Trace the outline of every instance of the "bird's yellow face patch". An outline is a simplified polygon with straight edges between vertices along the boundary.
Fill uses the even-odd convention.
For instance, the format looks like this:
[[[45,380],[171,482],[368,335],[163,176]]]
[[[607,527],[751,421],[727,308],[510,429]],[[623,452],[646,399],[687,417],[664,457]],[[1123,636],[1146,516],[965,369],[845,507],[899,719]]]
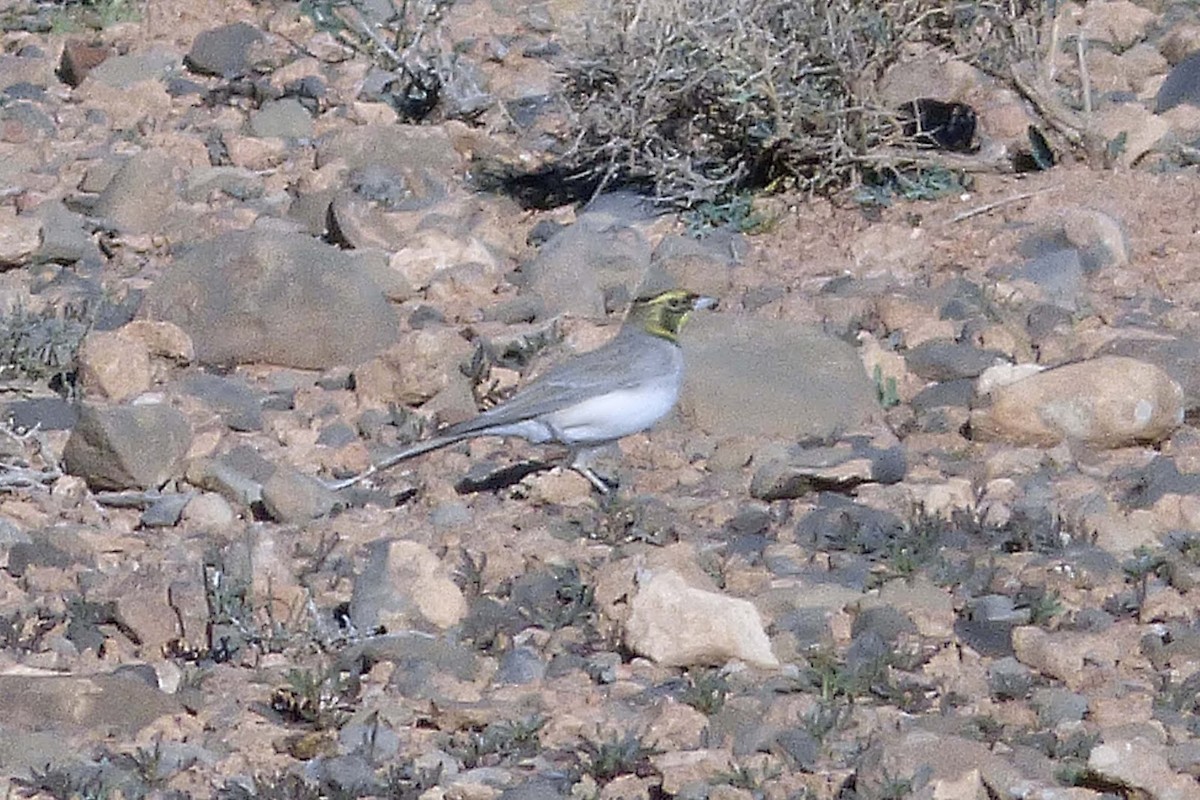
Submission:
[[[694,293],[677,289],[663,292],[653,297],[635,300],[630,312],[630,317],[639,320],[644,329],[651,334],[674,341],[693,310],[699,307],[709,307],[715,303],[711,298],[704,298]]]

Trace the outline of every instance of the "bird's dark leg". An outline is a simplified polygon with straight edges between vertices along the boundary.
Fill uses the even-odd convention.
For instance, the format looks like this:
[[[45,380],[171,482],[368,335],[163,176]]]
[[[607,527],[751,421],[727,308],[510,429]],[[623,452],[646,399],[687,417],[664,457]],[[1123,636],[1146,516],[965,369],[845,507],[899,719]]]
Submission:
[[[619,481],[599,474],[589,466],[591,459],[597,450],[593,448],[582,448],[574,451],[569,467],[587,479],[600,494],[607,495],[619,488]]]

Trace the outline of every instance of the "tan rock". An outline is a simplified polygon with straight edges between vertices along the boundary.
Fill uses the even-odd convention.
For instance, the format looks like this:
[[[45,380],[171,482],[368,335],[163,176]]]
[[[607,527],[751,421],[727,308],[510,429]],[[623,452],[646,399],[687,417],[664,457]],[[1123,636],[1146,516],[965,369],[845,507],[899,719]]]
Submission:
[[[119,402],[132,398],[150,389],[152,376],[149,350],[141,341],[123,334],[119,331],[92,331],[85,336],[78,352],[79,378],[84,391]]]
[[[460,237],[435,229],[416,231],[407,242],[394,242],[390,249],[396,251],[389,262],[412,286],[419,288],[427,286],[434,276],[441,271],[461,264],[474,263],[482,264],[492,268],[496,268],[496,259],[484,245],[473,237]]]
[[[181,520],[193,529],[207,531],[228,533],[237,520],[237,516],[229,502],[221,495],[211,492],[201,492],[192,498],[183,509]]]
[[[989,395],[990,405],[974,409],[971,415],[972,437],[983,440],[1003,440],[1018,444],[1053,446],[1064,441],[1077,441],[1099,447],[1114,448],[1140,443],[1161,441],[1170,435],[1183,421],[1183,391],[1162,368],[1130,358],[1106,356],[1041,372],[1003,386],[993,388]],[[979,385],[992,385],[986,372]]]
[[[230,134],[225,134],[224,140],[232,165],[251,170],[266,170],[276,168],[287,159],[289,152],[288,144],[281,138],[262,138]]]
[[[700,785],[712,785],[716,776],[731,771],[732,763],[729,752],[723,750],[705,749],[689,749],[665,752],[653,757],[651,761],[661,774],[663,779],[662,788],[666,794],[676,796],[687,784]]]
[[[87,677],[59,675],[0,675],[0,712],[7,727],[14,731],[57,730],[61,732],[85,731],[99,735],[114,735],[123,738],[132,737],[160,717],[182,711],[177,701],[134,675],[98,674]]]
[[[1176,65],[1190,55],[1200,49],[1200,25],[1193,22],[1181,21],[1173,25],[1159,43],[1160,51],[1171,65]]]
[[[921,635],[935,639],[945,639],[953,636],[953,627],[957,617],[953,597],[949,592],[935,585],[925,578],[916,578],[911,581],[904,579],[893,580],[883,586],[878,595],[870,596],[861,602],[861,608],[886,607],[895,609],[903,613],[915,623]]]
[[[134,320],[120,328],[120,334],[128,339],[142,343],[152,356],[166,358],[185,364],[192,362],[195,357],[194,345],[190,336],[178,326],[171,322],[150,320]]]
[[[1124,266],[1130,262],[1130,247],[1127,236],[1120,222],[1110,215],[1096,209],[1082,208],[1073,208],[1064,212],[1063,229],[1068,241],[1078,249],[1103,255],[1103,266]]]
[[[594,490],[589,481],[574,470],[563,468],[531,475],[524,479],[523,483],[530,487],[530,499],[534,504],[552,507],[581,507],[594,503],[593,494]]]
[[[1014,629],[1012,634],[1015,656],[1022,663],[1044,674],[1062,681],[1070,689],[1077,690],[1093,682],[1091,673],[1095,673],[1094,682],[1099,683],[1109,678],[1108,673],[1122,655],[1122,645],[1111,636],[1065,631],[1059,631],[1052,634],[1035,626],[1022,626]]]
[[[757,609],[748,601],[693,588],[677,572],[658,572],[639,582],[639,588],[631,603],[631,612],[624,631],[625,643],[634,651],[664,665],[683,666],[702,664],[722,664],[735,659],[761,667],[774,668],[778,664]]]
[[[1093,748],[1088,758],[1088,769],[1107,780],[1127,788],[1142,791],[1152,800],[1196,800],[1200,795],[1195,779],[1189,776],[1176,773],[1171,769],[1161,746],[1136,737],[1135,739],[1107,741]]]
[[[368,564],[356,579],[350,604],[350,616],[356,626],[366,631],[381,627],[393,632],[403,630],[421,622],[443,629],[456,625],[467,612],[467,604],[462,592],[450,577],[447,569],[430,549],[419,543],[405,540],[379,540],[372,545]]]
[[[391,346],[377,357],[355,369],[355,390],[361,403],[367,406],[386,407],[390,404],[420,405],[457,381],[467,381],[459,366],[469,361],[475,348],[461,336],[457,330],[448,327],[420,329],[403,334],[398,342]]]
[[[35,217],[18,215],[13,208],[0,208],[0,266],[9,267],[25,264],[41,244],[41,221]]]
[[[1144,38],[1150,25],[1154,23],[1156,16],[1154,12],[1128,0],[1109,0],[1101,3],[1084,3],[1081,25],[1085,34],[1091,39],[1110,43],[1121,50],[1128,48]]]
[[[1116,155],[1116,164],[1125,167],[1132,166],[1148,153],[1154,150],[1170,129],[1169,121],[1140,105],[1128,103],[1109,105],[1097,111],[1095,115],[1095,128],[1104,142],[1112,143],[1122,142]]]

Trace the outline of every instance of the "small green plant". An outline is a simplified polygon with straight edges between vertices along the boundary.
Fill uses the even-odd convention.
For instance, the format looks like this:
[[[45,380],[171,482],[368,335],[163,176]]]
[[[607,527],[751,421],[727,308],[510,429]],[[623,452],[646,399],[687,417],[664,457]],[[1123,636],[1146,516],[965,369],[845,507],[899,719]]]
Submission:
[[[1160,575],[1169,568],[1169,561],[1162,552],[1153,552],[1148,548],[1143,546],[1136,549],[1132,557],[1122,565],[1127,580],[1133,584],[1134,595],[1133,599],[1134,609],[1140,618],[1149,591],[1150,579]]]
[[[691,671],[687,676],[688,684],[680,698],[683,702],[708,716],[718,713],[724,705],[729,687],[725,676],[717,669],[700,669]]]
[[[753,233],[764,232],[771,227],[774,221],[753,208],[753,196],[748,193],[741,193],[724,200],[702,200],[684,212],[683,217],[689,235],[699,239],[707,233],[720,228],[731,228],[741,233]]]
[[[477,731],[470,731],[456,737],[449,751],[463,762],[464,768],[471,769],[480,766],[492,766],[536,755],[540,748],[539,733],[546,721],[543,717],[536,715],[511,722],[494,722]]]
[[[440,763],[434,769],[418,769],[412,761],[408,760],[399,764],[392,764],[383,772],[380,790],[381,796],[387,800],[416,800],[429,790],[437,786],[441,778],[443,767]]]
[[[618,776],[630,774],[643,777],[656,773],[649,759],[663,752],[642,742],[641,735],[628,730],[625,734],[602,740],[585,740],[579,745],[578,755],[582,772],[592,777],[599,785],[603,786]]]
[[[782,774],[782,768],[775,765],[766,765],[761,769],[755,769],[735,764],[732,769],[715,775],[712,781],[713,785],[725,785],[749,791],[755,798],[762,797],[762,789],[764,784]]]
[[[817,741],[823,741],[831,733],[840,729],[850,720],[851,710],[847,704],[838,702],[834,699],[826,700],[822,698],[805,716],[802,723],[804,729]]]
[[[897,380],[892,376],[884,377],[881,365],[876,364],[873,371],[873,376],[877,398],[882,407],[891,408],[900,404],[901,400],[899,396]]]
[[[1031,624],[1043,627],[1049,627],[1053,621],[1062,615],[1065,610],[1060,593],[1056,590],[1048,590],[1041,588],[1036,591],[1032,592],[1030,597],[1024,601],[1028,604]]]
[[[1114,163],[1127,151],[1128,135],[1127,131],[1122,131],[1112,139],[1106,142],[1105,149],[1105,157],[1109,164]]]
[[[883,781],[875,795],[880,800],[902,800],[913,795],[913,779],[889,775],[885,772]]]
[[[359,688],[358,680],[344,671],[331,668],[326,670],[296,669],[289,670],[286,677],[286,685],[275,689],[271,696],[270,707],[289,721],[306,723],[317,729],[339,728],[352,712],[358,696]]]
[[[324,800],[327,796],[319,786],[309,782],[302,776],[294,773],[277,771],[269,775],[256,773],[252,780],[252,785],[248,786],[239,781],[229,780],[217,791],[218,800]]]
[[[32,769],[30,779],[14,778],[13,783],[25,797],[34,797],[48,795],[55,800],[107,800],[112,793],[112,787],[108,786],[99,767],[53,767],[48,764],[42,770]]]
[[[969,182],[963,173],[940,167],[914,167],[910,168],[892,168],[868,174],[855,194],[855,200],[861,206],[890,207],[897,199],[908,201],[933,200],[962,193],[968,189]]]
[[[61,313],[50,310],[35,313],[20,307],[0,316],[0,383],[21,381],[45,384],[68,397],[74,394],[78,350],[83,339],[91,327],[90,316],[86,310],[68,309]]]
[[[152,748],[139,747],[132,754],[127,754],[124,758],[128,763],[141,786],[151,790],[162,790],[174,776],[191,767],[195,762],[194,758],[181,762],[175,761],[164,756],[161,739],[156,738]]]
[[[51,32],[58,35],[77,33],[89,29],[102,30],[118,23],[137,21],[140,17],[137,0],[82,0],[75,2],[68,0],[50,17]]]

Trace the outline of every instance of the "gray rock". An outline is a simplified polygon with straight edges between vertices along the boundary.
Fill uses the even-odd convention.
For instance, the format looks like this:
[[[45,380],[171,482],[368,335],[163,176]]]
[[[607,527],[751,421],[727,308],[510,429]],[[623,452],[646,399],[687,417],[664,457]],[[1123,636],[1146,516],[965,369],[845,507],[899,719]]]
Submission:
[[[542,299],[547,317],[565,313],[588,318],[602,318],[606,311],[606,294],[621,288],[628,299],[633,299],[646,276],[651,264],[651,248],[643,236],[635,229],[598,214],[584,214],[572,225],[564,229],[545,244],[531,262],[523,266],[522,273],[527,289]]]
[[[97,674],[85,677],[57,676],[0,675],[0,715],[5,721],[5,728],[29,731],[57,730],[61,734],[86,732],[128,739],[162,716],[182,712],[179,704],[170,696],[136,678],[104,674]]]
[[[277,233],[239,232],[225,235],[196,246],[183,254],[147,292],[145,308],[151,318],[175,322],[192,337],[199,362],[207,364],[262,362],[315,370],[366,361],[396,339],[398,327],[396,314],[377,287],[349,256],[337,249],[300,236]]]
[[[1027,624],[1030,620],[1030,609],[1017,609],[1014,600],[1007,595],[989,594],[973,598],[967,603],[973,620],[1008,623],[1012,625],[1019,624]]]
[[[139,521],[141,526],[146,528],[165,527],[172,527],[178,524],[184,508],[192,498],[192,493],[171,493],[162,495],[143,511]]]
[[[195,459],[188,465],[186,475],[188,482],[198,487],[217,493],[231,501],[245,507],[250,507],[262,502],[262,485],[273,473],[273,467],[263,475],[256,469],[250,469],[228,454],[211,459]]]
[[[90,256],[98,257],[100,253],[87,228],[85,218],[69,210],[59,203],[47,202],[38,207],[34,214],[42,220],[42,233],[41,242],[34,254],[35,260],[41,262],[54,262],[68,264],[82,260]]]
[[[978,348],[972,345],[944,340],[930,340],[905,352],[905,362],[909,370],[927,381],[945,382],[977,377],[986,369],[998,363],[1008,362],[1003,352]]]
[[[911,399],[909,405],[919,414],[933,410],[950,407],[959,408],[967,408],[974,397],[974,381],[968,378],[964,378],[934,384],[924,389]]]
[[[496,800],[567,800],[570,796],[569,787],[560,782],[544,777],[535,777],[514,787],[508,788],[501,792]]]
[[[13,543],[9,549],[6,571],[15,577],[22,577],[30,567],[47,567],[62,569],[78,564],[95,566],[95,553],[74,529],[53,527],[31,531],[24,539]]]
[[[681,337],[688,366],[680,407],[700,428],[717,437],[762,436],[794,441],[809,438],[828,440],[846,430],[859,427],[880,412],[875,390],[852,346],[816,330],[786,322],[718,313],[697,314]]]
[[[1082,306],[1087,289],[1084,266],[1081,254],[1077,249],[1070,247],[1042,254],[1028,261],[1017,270],[1013,277],[1018,280],[1025,280],[1039,289],[1039,300],[1074,312]]]
[[[1012,633],[1015,626],[1010,622],[960,619],[954,623],[954,630],[962,644],[987,657],[1002,658],[1013,655],[1014,651],[1012,639]]]
[[[1104,742],[1092,749],[1087,762],[1088,770],[1108,782],[1144,795],[1151,800],[1191,800],[1197,796],[1195,779],[1189,775],[1175,773],[1171,768],[1159,742],[1138,738],[1126,739],[1106,736]]]
[[[820,447],[794,446],[781,453],[774,447],[768,449],[768,454],[762,457],[751,480],[750,492],[752,497],[768,501],[798,497],[815,490],[847,491],[858,485],[869,482],[896,483],[903,479],[906,472],[906,460],[902,446],[879,448],[858,443],[844,443],[836,446]]]
[[[10,130],[21,130],[32,136],[36,133],[48,138],[55,138],[57,131],[57,126],[54,120],[41,109],[36,103],[20,101],[0,108],[0,118]]]
[[[1046,687],[1035,690],[1030,702],[1037,711],[1040,725],[1049,728],[1054,728],[1062,723],[1081,722],[1088,711],[1088,700],[1086,696],[1058,687]]]
[[[36,426],[48,431],[69,430],[75,426],[79,417],[79,407],[57,396],[14,401],[3,406],[3,417],[11,421],[16,428],[29,430]]]
[[[262,395],[241,379],[193,372],[177,384],[180,391],[202,401],[207,407],[220,416],[222,420],[231,430],[245,432],[262,430]]]
[[[192,434],[187,418],[177,410],[162,404],[108,407],[84,405],[81,409],[79,422],[72,432],[64,449],[63,460],[69,473],[83,477],[93,489],[155,488],[181,473],[183,460],[191,444]]]
[[[313,118],[300,102],[294,98],[285,98],[264,103],[261,108],[251,114],[249,123],[252,133],[258,137],[278,137],[286,139],[301,139],[310,138],[313,133]]]
[[[217,166],[198,169],[188,175],[182,194],[187,202],[203,202],[214,192],[219,191],[235,199],[246,200],[261,197],[265,191],[262,178],[254,172],[240,167],[226,166]]]
[[[497,673],[494,679],[498,684],[525,685],[534,683],[542,679],[546,671],[546,665],[535,649],[525,646],[521,646],[507,650],[501,659]]]
[[[88,77],[95,81],[114,88],[123,89],[143,81],[165,79],[169,73],[179,68],[181,60],[177,53],[159,48],[154,48],[148,51],[112,56],[106,59],[88,73]]]
[[[28,534],[24,532],[17,523],[5,517],[0,517],[0,547],[7,547],[19,543],[29,543],[31,540]]]
[[[263,39],[263,34],[251,24],[239,22],[204,31],[195,37],[191,49],[185,58],[185,64],[193,72],[221,77],[236,77],[246,74],[251,66],[249,51],[252,46]]]
[[[1009,656],[997,660],[988,667],[988,686],[993,697],[999,701],[1024,699],[1030,692],[1033,682],[1033,673],[1029,668],[1019,662],[1014,657]]]
[[[389,690],[397,691],[406,698],[417,699],[441,697],[441,691],[437,685],[448,678],[459,681],[475,681],[480,669],[479,654],[466,645],[448,638],[415,632],[404,632],[368,638],[359,645],[348,647],[339,654],[339,662],[347,669],[353,669],[363,663],[390,662],[396,665],[389,683]]]
[[[1200,51],[1190,55],[1178,63],[1168,74],[1158,91],[1155,104],[1155,113],[1160,114],[1182,103],[1200,106]]]
[[[327,515],[335,506],[336,496],[318,481],[291,468],[281,467],[262,485],[262,501],[265,508],[273,519],[286,523],[301,523]]]
[[[137,234],[158,232],[164,225],[170,213],[175,194],[173,174],[174,162],[169,156],[159,150],[146,150],[128,159],[116,172],[99,195],[92,213],[120,231]]]
[[[1130,245],[1126,228],[1120,220],[1102,211],[1079,207],[1064,211],[1063,231],[1068,241],[1079,251],[1084,271],[1088,274],[1093,274],[1103,268],[1128,265],[1130,258]]]

